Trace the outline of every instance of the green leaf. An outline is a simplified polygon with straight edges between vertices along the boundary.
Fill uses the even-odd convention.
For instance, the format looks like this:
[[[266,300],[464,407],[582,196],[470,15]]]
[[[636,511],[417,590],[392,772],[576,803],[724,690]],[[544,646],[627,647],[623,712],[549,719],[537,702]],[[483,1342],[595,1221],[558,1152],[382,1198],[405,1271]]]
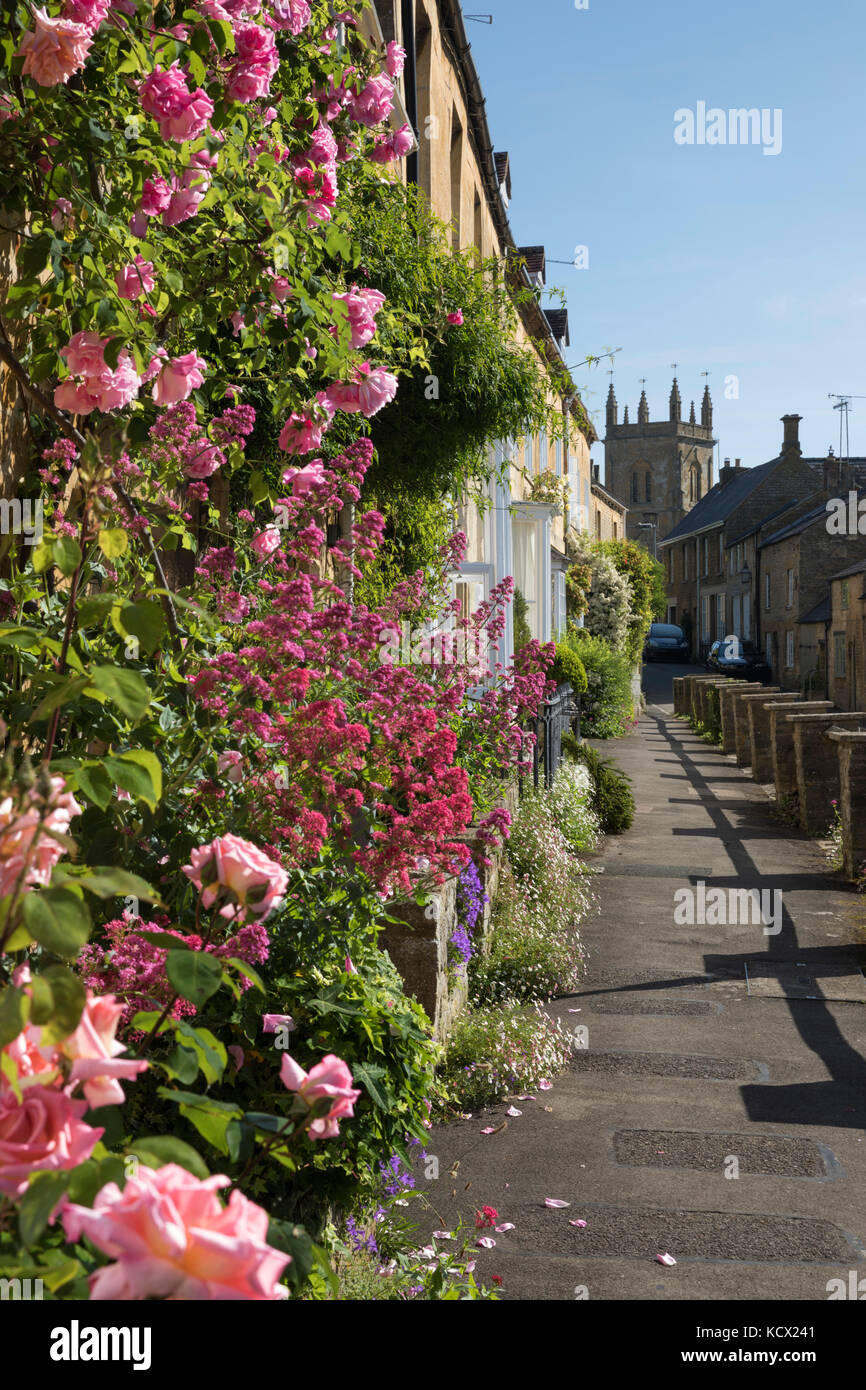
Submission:
[[[222,967],[219,961],[205,951],[171,950],[166,956],[165,969],[169,980],[181,996],[199,1008],[218,990],[222,980]]]
[[[73,677],[63,677],[57,680],[48,694],[43,697],[30,716],[30,720],[35,723],[47,718],[53,710],[63,705],[71,703],[74,698],[85,689],[88,683],[88,676],[77,676]]]
[[[294,1286],[298,1286],[305,1282],[313,1268],[319,1263],[324,1262],[327,1266],[327,1259],[323,1251],[316,1247],[303,1226],[291,1224],[277,1218],[270,1218],[268,1227],[267,1243],[291,1256],[291,1262],[284,1272]]]
[[[126,553],[128,546],[128,534],[123,528],[105,528],[98,531],[97,540],[100,549],[107,559],[115,559]]]
[[[37,977],[50,986],[52,998],[52,1012],[50,1021],[43,1025],[42,1042],[49,1044],[62,1041],[76,1030],[83,1013],[86,1001],[86,991],[81,978],[67,967],[57,964],[49,967]]]
[[[66,1191],[69,1181],[69,1172],[39,1173],[33,1178],[18,1203],[18,1221],[21,1243],[27,1248],[33,1245],[45,1229],[53,1210]]]
[[[96,666],[91,669],[90,676],[92,685],[110,700],[131,720],[138,720],[149,707],[151,696],[148,686],[138,673],[113,666]]]
[[[139,1011],[131,1020],[130,1027],[138,1031],[149,1033],[155,1026],[162,1015],[162,1011],[154,1010],[152,1011]],[[172,1026],[173,1020],[166,1016],[160,1026],[157,1036],[163,1033]]]
[[[113,592],[95,594],[81,600],[78,605],[77,610],[78,627],[83,628],[103,622],[108,614],[118,602],[117,595]]]
[[[53,993],[49,982],[41,973],[33,976],[28,986],[30,997],[30,1021],[35,1025],[40,1026],[46,1023],[52,1016],[54,1008]]]
[[[156,930],[142,930],[136,929],[133,934],[144,938],[152,944],[169,949],[189,950],[194,948],[188,946],[185,942],[167,932]]]
[[[159,646],[165,631],[165,624],[162,610],[159,603],[149,600],[145,600],[138,603],[127,603],[117,614],[115,626],[120,625],[121,634],[136,637],[144,651],[149,655]]]
[[[386,1112],[392,1108],[392,1098],[390,1092],[380,1084],[386,1073],[384,1068],[376,1064],[364,1063],[353,1063],[353,1075],[355,1082],[363,1087],[378,1108]]]
[[[54,547],[51,542],[43,540],[36,545],[31,552],[31,563],[35,573],[40,574],[52,567],[54,563]]]
[[[74,774],[77,788],[81,790],[87,798],[104,811],[115,795],[115,784],[108,776],[101,762],[82,763],[76,770]]]
[[[134,896],[150,903],[160,903],[160,897],[157,891],[140,876],[118,867],[104,867],[93,869],[75,879],[86,890],[101,898],[122,897]]]
[[[225,1047],[209,1029],[200,1026],[196,1027],[183,1020],[179,1020],[176,1025],[176,1034],[186,1039],[190,1046],[195,1052],[208,1084],[212,1084],[222,1076],[227,1063],[227,1053]]]
[[[233,1104],[214,1100],[208,1097],[185,1091],[176,1091],[166,1087],[160,1087],[157,1094],[180,1106],[180,1111],[211,1144],[226,1156],[229,1152],[226,1137],[226,1130],[231,1120],[239,1120],[243,1117],[240,1108]]]
[[[223,964],[232,966],[244,977],[249,980],[262,993],[266,992],[265,986],[259,975],[248,963],[236,958],[223,958]]]
[[[22,990],[14,986],[8,985],[0,994],[0,1049],[4,1048],[22,1033],[25,1023],[25,996]]]
[[[63,536],[56,539],[53,544],[53,550],[54,562],[58,569],[66,576],[71,576],[82,562],[83,556],[79,545],[73,538]]]
[[[199,1061],[197,1053],[179,1045],[166,1057],[158,1059],[158,1063],[172,1079],[178,1080],[184,1085],[188,1085],[195,1081],[199,1070]]]
[[[209,1177],[210,1173],[200,1154],[190,1145],[172,1135],[163,1135],[137,1139],[129,1147],[129,1151],[143,1160],[149,1167],[157,1168],[169,1163],[176,1163],[202,1180]]]
[[[27,893],[22,902],[22,914],[25,925],[33,938],[52,953],[68,958],[75,958],[88,937],[91,923],[88,911],[78,896],[68,889],[57,887]]]
[[[103,760],[105,770],[117,785],[127,791],[138,800],[144,801],[152,811],[156,809],[158,799],[153,781],[152,772],[137,761],[133,762],[122,757],[107,755]]]

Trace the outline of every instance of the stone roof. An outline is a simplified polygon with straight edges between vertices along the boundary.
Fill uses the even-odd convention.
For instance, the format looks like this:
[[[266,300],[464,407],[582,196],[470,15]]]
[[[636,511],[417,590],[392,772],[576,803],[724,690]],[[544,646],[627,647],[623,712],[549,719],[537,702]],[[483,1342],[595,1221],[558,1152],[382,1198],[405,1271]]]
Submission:
[[[797,620],[800,624],[813,623],[825,623],[830,619],[831,613],[831,604],[829,596],[825,596],[813,609]]]
[[[830,576],[828,582],[835,580],[844,578],[866,571],[866,557],[856,562],[850,566],[837,572]]]
[[[696,532],[713,526],[723,524],[727,518],[772,471],[781,461],[777,458],[754,468],[737,470],[727,482],[717,484],[689,511],[663,540],[662,544],[692,535]]]
[[[822,501],[819,505],[792,522],[766,537],[758,543],[759,549],[779,542],[810,528],[820,520],[826,521],[827,514],[825,501]]]

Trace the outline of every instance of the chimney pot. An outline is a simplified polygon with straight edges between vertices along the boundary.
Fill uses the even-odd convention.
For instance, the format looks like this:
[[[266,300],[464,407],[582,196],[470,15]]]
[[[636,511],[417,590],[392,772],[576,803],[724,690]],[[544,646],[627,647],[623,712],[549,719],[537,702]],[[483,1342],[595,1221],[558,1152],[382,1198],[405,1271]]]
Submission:
[[[783,455],[790,453],[801,454],[799,439],[799,423],[802,418],[799,414],[787,414],[781,418],[784,429],[782,452]]]
[[[741,467],[741,459],[736,457],[735,462],[735,468],[739,470]]]

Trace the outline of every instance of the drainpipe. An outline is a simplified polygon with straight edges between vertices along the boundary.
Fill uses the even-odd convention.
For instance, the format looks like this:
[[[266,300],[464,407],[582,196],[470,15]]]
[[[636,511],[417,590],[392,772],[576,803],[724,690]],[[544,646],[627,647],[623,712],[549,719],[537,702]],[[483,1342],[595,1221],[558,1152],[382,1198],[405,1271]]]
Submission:
[[[419,155],[420,133],[418,129],[417,98],[417,81],[414,0],[401,0],[401,21],[403,45],[406,55],[403,74],[406,111],[410,125],[416,137],[416,148],[407,156],[406,165],[407,185],[417,185],[419,176]]]

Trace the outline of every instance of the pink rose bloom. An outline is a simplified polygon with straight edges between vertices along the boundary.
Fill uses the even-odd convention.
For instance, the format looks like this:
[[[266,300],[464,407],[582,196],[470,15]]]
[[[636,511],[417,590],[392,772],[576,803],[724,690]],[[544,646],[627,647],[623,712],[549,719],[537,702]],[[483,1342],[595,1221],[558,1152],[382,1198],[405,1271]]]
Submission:
[[[233,335],[238,336],[245,327],[245,322],[244,315],[238,311],[234,311],[231,316],[231,320],[233,327]]]
[[[290,296],[290,286],[287,277],[277,276],[273,280],[271,286],[271,293],[280,303],[284,302]]]
[[[292,1017],[288,1015],[272,1014],[262,1014],[263,1023],[262,1028],[264,1033],[268,1034],[275,1033],[280,1026],[290,1032],[296,1030],[296,1025]]]
[[[137,397],[141,382],[135,370],[134,363],[128,352],[124,350],[119,354],[117,367],[113,372],[107,369],[97,378],[90,378],[87,383],[88,390],[96,396],[97,408],[104,412],[124,407]]]
[[[391,77],[395,79],[399,78],[402,74],[406,57],[406,51],[393,39],[387,44],[386,70]]]
[[[314,131],[306,157],[307,162],[311,165],[331,165],[336,162],[338,147],[337,142],[326,122],[321,121]]]
[[[185,457],[183,465],[185,476],[194,480],[203,480],[213,475],[225,462],[225,456],[217,446],[205,439],[196,450],[195,454],[191,457]]]
[[[136,254],[135,262],[122,268],[116,275],[116,283],[119,296],[125,299],[134,300],[153,291],[155,284],[153,273],[154,268],[152,262],[144,261],[140,254]]]
[[[400,129],[385,137],[380,138],[369,156],[373,162],[383,164],[390,163],[402,158],[412,150],[415,144],[415,138],[408,124],[404,124]]]
[[[100,337],[96,332],[82,332],[75,333],[65,347],[60,349],[60,355],[66,362],[70,373],[77,376],[95,376],[105,370],[104,348],[109,339]]]
[[[311,9],[307,0],[273,0],[271,7],[271,16],[274,27],[278,30],[286,30],[296,37],[311,21]]]
[[[164,363],[167,359],[167,351],[163,348],[158,348],[141,378],[142,384],[146,384],[154,378],[162,368]]]
[[[54,204],[51,213],[51,224],[55,231],[67,230],[73,223],[72,211],[72,205],[70,201],[64,198],[58,198]]]
[[[69,379],[54,389],[54,403],[57,408],[75,414],[85,415],[97,408],[97,398],[90,393],[85,385]]]
[[[292,472],[288,470],[283,474],[282,481],[290,483],[293,496],[302,497],[306,495],[311,491],[313,483],[321,483],[324,479],[324,466],[321,460],[316,459],[304,467]]]
[[[242,759],[240,752],[228,750],[219,755],[217,764],[218,772],[226,774],[226,779],[229,783],[238,784],[242,779],[243,774]]]
[[[11,1061],[15,1069],[17,1084],[22,1091],[28,1086],[34,1084],[40,1085],[59,1079],[58,1050],[55,1045],[45,1045],[41,1043],[42,1028],[29,1023],[21,1033],[1,1051]],[[10,1081],[5,1072],[0,1072],[0,1094],[11,1088]],[[12,982],[20,987],[25,982],[16,971]],[[29,983],[29,968],[26,982]],[[49,1073],[57,1073],[54,1078]]]
[[[164,366],[154,384],[152,391],[153,400],[159,405],[173,405],[188,398],[192,391],[203,384],[207,363],[192,350],[186,355],[172,359]]]
[[[284,424],[279,437],[279,445],[284,451],[295,454],[305,454],[319,448],[333,418],[334,410],[327,393],[321,391],[317,397],[318,404],[309,408],[309,412],[302,415],[293,412]]]
[[[109,0],[65,0],[62,13],[62,18],[82,25],[92,33],[101,25],[108,16],[110,5]]]
[[[380,123],[387,118],[393,108],[394,92],[393,84],[388,75],[384,73],[370,79],[361,91],[351,93],[347,103],[347,107],[351,116],[362,125],[371,127]]]
[[[464,321],[462,311],[458,310],[447,314],[447,322],[453,326],[461,326]]]
[[[255,917],[263,918],[282,903],[288,883],[288,876],[282,867],[263,853],[257,846],[232,834],[227,834],[193,850],[190,856],[191,863],[182,869],[199,890],[203,907],[209,908],[217,901],[221,889],[229,890],[245,910]],[[231,918],[237,915],[232,904],[228,903],[220,909],[220,915]]]
[[[352,1088],[353,1077],[346,1063],[332,1054],[328,1054],[307,1073],[286,1053],[281,1063],[280,1078],[287,1089],[300,1094],[311,1108],[318,1099],[327,1098],[332,1102],[326,1114],[311,1121],[308,1126],[308,1132],[313,1139],[326,1139],[339,1137],[339,1119],[354,1117],[353,1105],[362,1092]]]
[[[241,23],[234,28],[235,50],[237,60],[244,63],[273,64],[274,68],[279,64],[273,35],[265,29],[253,23]]]
[[[138,210],[129,221],[129,228],[132,235],[143,239],[147,234],[147,220],[145,214]]]
[[[202,1181],[174,1163],[154,1169],[141,1165],[135,1175],[127,1179],[123,1192],[112,1182],[99,1191],[91,1208],[69,1203],[61,1214],[68,1241],[77,1241],[83,1235],[116,1262],[98,1269],[90,1278],[91,1300],[137,1300],[157,1298],[175,1301],[238,1300],[262,1301],[282,1298],[278,1280],[291,1257],[267,1245],[268,1213],[235,1190],[224,1208],[215,1193],[232,1181],[221,1174]]]
[[[23,74],[32,77],[36,83],[44,87],[67,83],[70,76],[83,67],[92,43],[91,33],[84,25],[60,18],[50,18],[44,9],[36,8],[34,12],[36,25],[35,32],[26,31],[16,56],[25,55]]]
[[[167,208],[171,197],[171,191],[167,182],[163,177],[159,176],[152,179],[146,179],[143,185],[141,211],[148,217],[157,216]]]
[[[105,1131],[85,1123],[82,1118],[88,1107],[86,1101],[72,1101],[64,1092],[49,1085],[34,1084],[24,1088],[19,1102],[11,1088],[0,1091],[0,1191],[13,1198],[20,1197],[28,1186],[28,1179],[33,1172],[68,1170],[87,1160]]]
[[[203,133],[213,112],[213,104],[201,87],[191,94],[187,86],[186,79],[177,62],[164,72],[158,65],[140,87],[142,109],[159,121],[161,138],[178,142],[195,139]]]
[[[256,558],[260,563],[264,563],[269,557],[279,549],[280,543],[280,533],[277,527],[269,526],[255,536],[251,543],[251,548]]]
[[[162,224],[168,227],[177,225],[195,216],[201,203],[205,196],[205,192],[198,189],[190,188],[178,183],[177,179],[173,178],[174,190],[171,194],[166,208],[162,214]]]
[[[326,394],[335,411],[347,413],[361,413],[368,419],[390,402],[395,396],[398,384],[396,376],[382,369],[372,369],[369,363],[364,363],[358,368],[353,383],[336,382],[329,388]]]
[[[351,333],[350,345],[353,350],[366,345],[376,334],[375,316],[385,302],[385,296],[379,291],[372,289],[359,289],[354,285],[346,293],[333,293],[332,298],[336,301],[344,303],[348,315]]]
[[[62,844],[47,834],[46,830],[65,835],[69,833],[71,819],[82,814],[82,810],[71,793],[65,791],[65,780],[60,776],[52,777],[47,813],[34,787],[30,789],[28,806],[16,811],[12,796],[7,796],[0,803],[0,899],[12,892],[20,873],[24,869],[23,883],[26,887],[47,885],[55,865],[66,852]],[[43,812],[40,830],[40,808]]]
[[[239,64],[232,68],[226,87],[226,94],[231,101],[247,104],[268,95],[270,90],[270,83],[273,72],[269,66],[257,64]]]
[[[85,1008],[77,1028],[62,1044],[62,1053],[74,1063],[70,1073],[70,1082],[83,1082],[83,1090],[89,1106],[95,1109],[105,1105],[120,1104],[126,1099],[119,1078],[132,1079],[149,1067],[145,1060],[118,1060],[119,1055],[127,1049],[115,1039],[118,1023],[124,1011],[124,1005],[116,1003],[114,994],[98,997],[88,990]]]

